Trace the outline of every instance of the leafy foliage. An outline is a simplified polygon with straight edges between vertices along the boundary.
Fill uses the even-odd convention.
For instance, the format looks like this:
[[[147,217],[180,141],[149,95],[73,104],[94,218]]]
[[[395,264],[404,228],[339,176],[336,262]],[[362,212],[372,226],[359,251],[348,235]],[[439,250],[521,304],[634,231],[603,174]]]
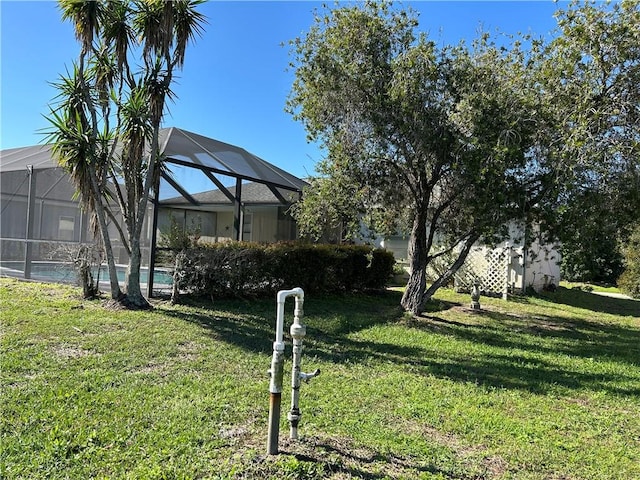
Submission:
[[[609,219],[611,206],[599,195],[588,192],[573,197],[571,204],[561,209],[558,218],[561,229],[559,236],[561,240],[561,254],[562,259],[561,268],[562,277],[569,281],[585,281],[615,284],[623,269],[623,259],[620,247],[620,227],[617,218]]]
[[[640,298],[640,225],[637,225],[624,249],[625,270],[619,279],[618,284],[621,289],[628,294],[636,298]]]
[[[296,77],[289,100],[290,111],[304,124],[311,138],[322,142],[330,153],[321,169],[322,177],[316,180],[295,213],[304,233],[318,238],[320,225],[341,226],[352,236],[356,230],[353,225],[364,216],[372,231],[390,232],[399,230],[409,233],[410,278],[402,303],[407,310],[419,313],[436,289],[453,275],[474,242],[482,237],[500,238],[506,233],[502,227],[511,218],[523,218],[522,209],[535,204],[548,171],[540,159],[530,155],[536,140],[540,104],[524,50],[515,41],[509,50],[495,45],[484,35],[470,47],[464,45],[441,47],[416,32],[417,18],[411,10],[399,10],[388,4],[369,1],[360,6],[346,6],[318,14],[307,35],[292,42]],[[448,270],[427,291],[425,269],[433,259],[453,251],[458,254]]]
[[[169,227],[165,230],[161,230],[158,242],[160,249],[160,253],[158,261],[170,264],[174,262],[176,254],[182,251],[192,248],[196,246],[200,237],[201,231],[201,224],[196,221],[193,217],[189,225],[185,225],[176,219],[175,215],[169,214]]]
[[[417,30],[417,16],[410,10],[402,10],[384,1],[324,10],[306,35],[292,42],[296,77],[288,104],[291,111],[306,127],[311,139],[322,141],[329,153],[297,216],[310,236],[318,236],[317,225],[342,223],[347,235],[359,234],[353,223],[362,218],[381,233],[399,231],[409,235],[410,276],[402,303],[407,310],[420,313],[429,297],[457,271],[473,243],[480,239],[492,244],[507,235],[504,226],[514,221],[541,226],[548,236],[567,240],[566,270],[573,275],[614,278],[619,270],[614,247],[609,256],[587,240],[595,237],[625,241],[640,212],[640,164],[638,128],[640,121],[640,12],[638,0],[627,0],[610,4],[574,1],[557,13],[558,27],[551,41],[531,36],[509,37],[499,46],[483,33],[473,44],[440,47]],[[454,252],[451,263],[427,290],[424,272],[431,261]],[[583,260],[594,253],[598,260],[589,266]]]
[[[558,11],[558,35],[545,49],[543,58],[536,64],[548,103],[551,120],[546,141],[548,154],[556,157],[563,168],[558,168],[557,177],[563,188],[556,205],[559,215],[555,215],[558,235],[564,245],[563,270],[571,278],[614,282],[620,272],[621,257],[618,242],[623,245],[629,237],[632,226],[640,222],[640,108],[640,3],[636,0],[610,3],[572,2],[566,9]]]
[[[384,288],[393,272],[394,259],[392,254],[383,250],[375,250],[367,246],[327,245],[316,245],[300,243],[284,243],[269,245],[241,242],[232,242],[223,244],[214,244],[186,250],[178,254],[177,269],[174,278],[177,289],[197,295],[208,295],[212,297],[258,296],[271,295],[282,289],[301,287],[308,293],[349,292]]]

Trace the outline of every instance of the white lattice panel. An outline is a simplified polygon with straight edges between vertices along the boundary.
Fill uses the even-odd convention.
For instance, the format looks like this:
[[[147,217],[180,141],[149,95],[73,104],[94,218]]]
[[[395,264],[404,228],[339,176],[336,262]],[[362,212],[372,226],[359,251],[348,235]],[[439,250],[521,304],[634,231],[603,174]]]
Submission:
[[[507,262],[511,263],[510,251],[502,248],[491,249],[486,247],[478,247],[471,250],[463,266],[456,275],[456,284],[457,288],[470,289],[475,279],[480,281],[482,292],[498,294],[504,291],[507,280]]]

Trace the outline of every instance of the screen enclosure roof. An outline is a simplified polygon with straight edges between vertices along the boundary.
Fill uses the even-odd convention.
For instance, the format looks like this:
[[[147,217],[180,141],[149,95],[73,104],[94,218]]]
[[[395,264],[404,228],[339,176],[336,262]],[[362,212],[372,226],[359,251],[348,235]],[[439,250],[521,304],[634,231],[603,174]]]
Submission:
[[[242,148],[207,137],[174,127],[160,129],[159,144],[165,162],[199,169],[211,173],[219,174],[265,184],[298,192],[306,185],[305,181],[279,168]],[[14,171],[26,169],[30,164],[36,170],[52,168],[59,166],[52,156],[50,144],[8,149],[0,151],[0,171]]]

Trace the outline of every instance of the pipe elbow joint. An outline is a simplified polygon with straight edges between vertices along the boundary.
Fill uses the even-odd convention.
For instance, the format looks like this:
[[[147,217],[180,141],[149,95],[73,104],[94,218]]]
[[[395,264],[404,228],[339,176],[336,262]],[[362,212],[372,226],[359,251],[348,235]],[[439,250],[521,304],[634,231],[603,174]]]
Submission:
[[[297,287],[292,290],[295,292],[296,297],[300,299],[300,301],[304,301],[304,291],[301,287]]]
[[[304,300],[304,292],[302,288],[298,287],[290,290],[282,290],[277,293],[277,302],[280,304],[284,304],[287,297],[292,296],[296,296],[296,299]]]

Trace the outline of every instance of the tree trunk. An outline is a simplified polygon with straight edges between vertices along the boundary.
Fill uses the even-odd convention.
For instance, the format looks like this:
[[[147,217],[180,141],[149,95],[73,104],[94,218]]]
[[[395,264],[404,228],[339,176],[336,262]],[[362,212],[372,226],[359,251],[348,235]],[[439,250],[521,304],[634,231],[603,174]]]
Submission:
[[[131,237],[130,240],[131,253],[129,259],[127,271],[125,288],[127,297],[127,306],[143,309],[151,307],[146,299],[142,294],[140,286],[141,253],[139,239]]]
[[[102,203],[101,191],[99,187],[95,172],[92,166],[89,169],[90,179],[95,200],[95,209],[99,224],[99,227],[102,238],[109,273],[111,298],[115,300],[120,300],[122,296],[119,283],[112,246],[107,225],[105,209]]]
[[[427,247],[426,216],[425,212],[418,212],[414,221],[408,245],[408,253],[410,270],[410,274],[401,304],[404,309],[416,315],[422,314],[423,306],[423,297],[426,290],[426,270],[428,254]]]
[[[103,203],[103,190],[97,176],[95,163],[88,166],[88,170],[94,203],[95,212],[97,216],[102,239],[109,273],[111,297],[114,300],[121,300],[122,296],[122,292],[120,288],[115,261],[106,218],[106,209]],[[84,71],[85,57],[88,53],[87,44],[83,45],[79,60],[79,77],[81,80],[84,92],[91,116],[92,134],[91,139],[92,145],[96,146],[96,135],[99,130],[97,127],[98,123],[95,108],[91,107],[92,103],[87,86],[84,80]]]
[[[129,261],[125,283],[126,283],[127,302],[129,307],[145,309],[150,307],[149,303],[142,293],[140,285],[140,276],[141,258],[140,241],[145,218],[147,214],[147,208],[150,190],[153,183],[156,170],[160,166],[156,164],[159,149],[158,144],[159,121],[154,126],[154,131],[151,146],[151,152],[149,156],[149,162],[144,180],[143,188],[139,197],[128,202],[130,211],[135,213],[128,224],[130,251]],[[151,270],[148,275],[152,275]]]
[[[111,298],[118,301],[122,296],[122,292],[120,289],[119,281],[112,247],[109,235],[105,233],[107,229],[106,222],[105,223],[104,227],[101,227],[105,251],[105,257],[106,257],[109,274],[110,284]]]
[[[472,246],[473,246],[479,237],[479,234],[474,234],[466,240],[462,250],[455,261],[426,291],[423,296],[423,304],[429,301],[438,289],[447,283],[455,274],[464,263]]]

